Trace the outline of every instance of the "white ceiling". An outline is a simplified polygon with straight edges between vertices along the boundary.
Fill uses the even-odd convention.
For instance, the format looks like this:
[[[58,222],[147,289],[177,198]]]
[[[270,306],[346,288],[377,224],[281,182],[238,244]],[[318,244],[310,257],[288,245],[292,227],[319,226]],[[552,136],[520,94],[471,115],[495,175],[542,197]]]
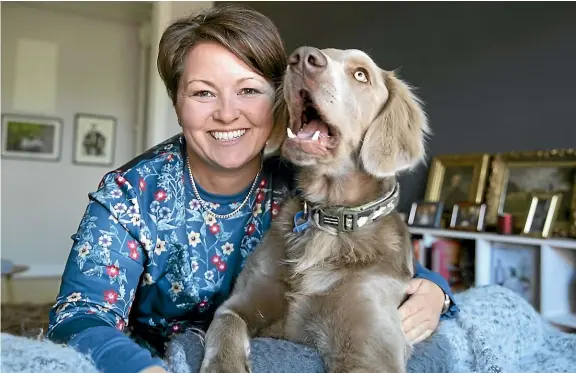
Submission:
[[[37,8],[63,12],[68,12],[90,17],[96,17],[126,23],[135,24],[139,24],[150,19],[154,2],[130,1],[48,1],[44,2],[26,1],[11,1],[9,2],[2,2],[2,7],[7,6],[20,6]]]

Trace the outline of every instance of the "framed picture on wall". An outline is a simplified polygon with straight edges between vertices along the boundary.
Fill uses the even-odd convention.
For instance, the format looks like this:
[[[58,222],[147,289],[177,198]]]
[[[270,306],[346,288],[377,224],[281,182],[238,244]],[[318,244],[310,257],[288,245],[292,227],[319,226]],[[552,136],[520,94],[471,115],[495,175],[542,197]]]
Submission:
[[[63,128],[63,120],[56,118],[17,114],[2,114],[1,118],[2,122],[2,140],[1,151],[2,157],[27,160],[59,161],[61,152],[61,143]]]
[[[109,116],[79,113],[75,115],[74,147],[73,154],[73,162],[76,164],[89,165],[108,166],[113,164],[116,132],[116,118]]]

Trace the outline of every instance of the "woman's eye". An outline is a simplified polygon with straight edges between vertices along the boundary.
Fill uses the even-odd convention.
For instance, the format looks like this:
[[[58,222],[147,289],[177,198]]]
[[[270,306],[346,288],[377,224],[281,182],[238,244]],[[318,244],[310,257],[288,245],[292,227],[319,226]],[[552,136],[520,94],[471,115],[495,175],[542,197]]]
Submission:
[[[241,94],[248,95],[256,95],[262,93],[256,89],[252,88],[245,88],[241,90]]]
[[[197,97],[206,98],[215,96],[209,91],[203,90],[201,91],[197,91],[192,94],[192,96]]]

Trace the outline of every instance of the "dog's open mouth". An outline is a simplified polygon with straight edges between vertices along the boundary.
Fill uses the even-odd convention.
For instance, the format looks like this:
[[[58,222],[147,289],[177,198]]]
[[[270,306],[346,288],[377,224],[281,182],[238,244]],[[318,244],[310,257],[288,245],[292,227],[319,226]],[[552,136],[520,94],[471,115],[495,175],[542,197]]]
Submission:
[[[338,138],[336,129],[323,119],[323,115],[311,98],[309,93],[305,90],[299,91],[303,101],[302,111],[300,121],[296,123],[294,130],[288,127],[287,132],[289,141],[299,145],[301,150],[308,153],[318,155],[324,155],[329,150],[335,147]]]

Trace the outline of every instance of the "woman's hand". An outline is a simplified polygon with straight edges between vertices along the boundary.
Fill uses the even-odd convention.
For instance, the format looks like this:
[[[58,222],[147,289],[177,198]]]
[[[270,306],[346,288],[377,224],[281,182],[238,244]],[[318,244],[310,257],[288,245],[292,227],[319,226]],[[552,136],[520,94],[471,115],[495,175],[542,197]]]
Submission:
[[[437,285],[431,281],[424,279],[417,278],[410,280],[407,290],[409,297],[399,308],[402,321],[403,330],[409,340],[414,344],[421,342],[430,336],[438,326],[444,303],[445,296],[443,290]]]

